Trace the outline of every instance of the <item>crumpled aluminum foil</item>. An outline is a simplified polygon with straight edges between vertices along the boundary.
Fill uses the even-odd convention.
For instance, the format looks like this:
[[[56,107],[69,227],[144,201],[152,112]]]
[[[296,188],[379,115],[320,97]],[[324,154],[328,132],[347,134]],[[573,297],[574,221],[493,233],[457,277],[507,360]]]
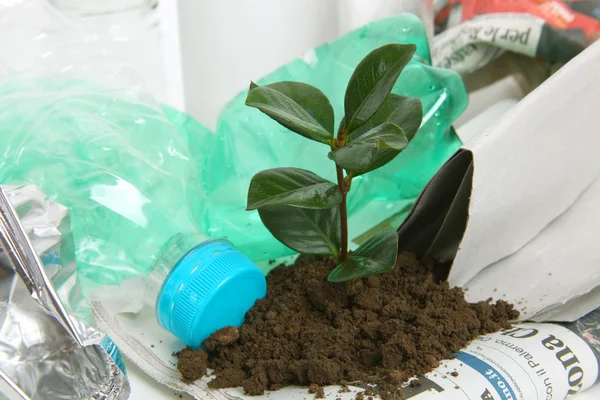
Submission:
[[[34,185],[0,188],[0,392],[9,399],[128,399],[131,388],[126,377],[124,364],[119,351],[110,338],[68,312],[70,301],[82,301],[78,296],[74,259],[69,241],[68,210],[50,200]],[[59,291],[69,295],[66,302],[61,302],[55,286]],[[45,262],[41,263],[38,253]]]

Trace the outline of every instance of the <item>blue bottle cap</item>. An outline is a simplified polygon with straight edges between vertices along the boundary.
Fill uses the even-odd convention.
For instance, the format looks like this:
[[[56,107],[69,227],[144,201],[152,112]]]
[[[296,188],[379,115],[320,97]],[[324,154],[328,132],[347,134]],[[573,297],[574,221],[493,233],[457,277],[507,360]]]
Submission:
[[[156,302],[156,315],[161,326],[172,333],[190,347],[196,349],[215,331],[227,326],[242,326],[246,312],[254,305],[256,300],[266,295],[266,280],[264,275],[256,265],[240,252],[228,240],[218,239],[204,242],[189,251],[173,268],[163,283]]]

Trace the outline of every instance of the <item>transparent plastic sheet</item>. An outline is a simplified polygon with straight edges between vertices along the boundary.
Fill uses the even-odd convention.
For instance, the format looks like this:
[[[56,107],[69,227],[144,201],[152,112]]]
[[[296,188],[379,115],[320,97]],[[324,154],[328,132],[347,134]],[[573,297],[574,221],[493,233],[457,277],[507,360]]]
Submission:
[[[198,168],[172,124],[129,67],[111,54],[111,48],[96,32],[71,22],[43,1],[27,1],[22,4],[0,9],[0,132],[1,142],[0,180],[2,184],[36,183],[49,196],[70,209],[79,278],[85,297],[107,286],[116,287],[129,278],[148,276],[156,261],[156,255],[165,242],[176,234],[193,234],[199,230],[206,203],[198,177]],[[199,148],[210,133],[193,138]]]
[[[110,338],[69,314],[69,304],[61,302],[51,282],[60,282],[66,274],[75,286],[76,276],[73,270],[73,248],[70,244],[68,213],[65,208],[51,201],[37,188],[31,185],[19,187],[6,187],[0,188],[0,319],[2,334],[0,338],[0,381],[3,385],[0,389],[8,399],[127,399],[130,391],[121,354]],[[45,264],[37,257],[38,253]]]

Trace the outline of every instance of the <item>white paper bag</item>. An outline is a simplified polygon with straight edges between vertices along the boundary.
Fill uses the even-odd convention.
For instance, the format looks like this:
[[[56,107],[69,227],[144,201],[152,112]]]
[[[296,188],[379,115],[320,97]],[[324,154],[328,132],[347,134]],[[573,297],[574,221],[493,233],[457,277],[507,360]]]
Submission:
[[[442,263],[436,274],[449,278],[450,284],[465,287],[469,301],[483,300],[491,296],[513,302],[520,311],[522,320],[573,320],[600,306],[600,277],[600,121],[600,43],[596,43],[564,67],[514,107],[497,123],[468,142],[435,176],[421,195],[411,214],[399,229],[401,250],[410,251]]]

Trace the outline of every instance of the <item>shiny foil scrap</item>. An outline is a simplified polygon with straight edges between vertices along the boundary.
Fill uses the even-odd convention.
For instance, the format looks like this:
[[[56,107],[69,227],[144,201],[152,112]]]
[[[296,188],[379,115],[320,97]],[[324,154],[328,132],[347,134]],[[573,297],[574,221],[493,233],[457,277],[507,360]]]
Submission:
[[[119,351],[110,338],[70,312],[70,303],[83,301],[78,289],[73,247],[68,244],[70,230],[67,209],[51,200],[34,185],[0,187],[0,392],[9,399],[128,399],[130,390],[123,361]]]

